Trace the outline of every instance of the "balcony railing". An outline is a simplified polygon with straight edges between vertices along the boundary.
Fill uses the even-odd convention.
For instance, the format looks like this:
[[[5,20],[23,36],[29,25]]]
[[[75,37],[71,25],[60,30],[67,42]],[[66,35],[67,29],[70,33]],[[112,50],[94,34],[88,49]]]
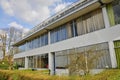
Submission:
[[[59,19],[65,16],[66,15],[67,15],[72,12],[78,9],[86,4],[90,3],[91,2],[95,0],[84,0],[82,3],[81,0],[80,0],[76,2],[67,7],[61,11],[57,13],[51,17],[47,19],[32,29],[22,38],[26,38],[26,37],[31,35],[40,30],[46,27],[54,22]]]

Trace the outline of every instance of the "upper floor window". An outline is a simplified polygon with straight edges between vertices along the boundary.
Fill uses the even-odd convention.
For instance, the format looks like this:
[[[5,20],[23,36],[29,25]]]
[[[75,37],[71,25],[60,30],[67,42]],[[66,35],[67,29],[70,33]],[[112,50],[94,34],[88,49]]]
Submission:
[[[75,20],[73,20],[72,22],[71,20],[70,26],[71,24],[71,29],[72,37],[78,36],[77,31],[77,25],[75,24],[77,24]]]
[[[107,8],[109,19],[111,26],[115,25],[116,24],[120,24],[120,0],[114,0],[111,4],[107,5]]]
[[[44,46],[48,44],[48,34],[46,33],[38,37],[31,40],[30,41],[23,44],[18,47],[19,51],[17,52],[23,52],[27,50],[29,50],[40,47]]]
[[[51,38],[51,43],[53,43],[63,40],[67,39],[67,30],[66,25],[63,25],[58,28],[53,29],[51,32],[50,37],[51,37],[50,40]]]
[[[90,12],[82,16],[77,19],[77,31],[78,35],[82,35],[88,33],[98,30],[103,29],[105,27],[103,17],[102,10],[101,9],[97,9],[97,10]]]
[[[115,24],[120,24],[120,0],[115,0],[113,3],[113,8],[115,19]]]

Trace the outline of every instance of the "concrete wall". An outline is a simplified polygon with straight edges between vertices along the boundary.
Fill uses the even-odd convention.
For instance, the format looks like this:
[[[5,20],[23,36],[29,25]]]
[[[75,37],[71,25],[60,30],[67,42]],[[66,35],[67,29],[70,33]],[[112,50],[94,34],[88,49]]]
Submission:
[[[56,74],[59,75],[69,75],[69,73],[68,69],[56,69]]]

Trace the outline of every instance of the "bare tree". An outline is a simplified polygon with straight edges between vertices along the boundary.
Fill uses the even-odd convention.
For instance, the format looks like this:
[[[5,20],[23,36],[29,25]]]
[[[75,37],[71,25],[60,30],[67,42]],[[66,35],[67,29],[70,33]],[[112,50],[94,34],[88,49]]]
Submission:
[[[13,56],[14,52],[18,52],[18,48],[16,47],[14,47],[12,46],[14,42],[15,42],[19,39],[22,38],[22,31],[19,30],[13,27],[10,27],[8,33],[8,37],[7,41],[8,45],[8,55],[9,65],[9,69],[11,69],[13,65]]]
[[[18,48],[12,46],[12,44],[18,40],[19,37],[19,40],[22,36],[22,32],[24,31],[14,28],[16,27],[11,27],[8,29],[6,29],[6,33],[2,33],[5,31],[1,31],[0,37],[1,41],[1,44],[0,45],[2,44],[2,46],[0,46],[1,48],[3,55],[3,61],[7,61],[9,64],[10,69],[11,69],[13,62],[13,55],[14,51],[18,51]],[[5,54],[8,53],[7,55]]]
[[[3,60],[5,58],[6,52],[6,40],[7,38],[6,33],[2,33],[1,35],[0,33],[1,43],[1,49],[3,53]]]
[[[14,42],[18,41],[17,40],[22,38],[22,34],[23,32],[13,27],[10,27],[9,31],[8,32],[8,41],[7,39],[8,43],[8,47],[9,55],[13,55],[14,49],[16,51],[17,48],[16,48],[12,46]]]

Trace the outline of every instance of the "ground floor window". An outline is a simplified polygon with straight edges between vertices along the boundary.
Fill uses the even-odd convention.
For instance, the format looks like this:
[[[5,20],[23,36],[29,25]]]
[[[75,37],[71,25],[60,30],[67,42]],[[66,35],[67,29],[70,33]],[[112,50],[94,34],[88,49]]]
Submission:
[[[78,69],[78,71],[84,69],[82,70],[95,69],[112,68],[111,63],[108,44],[109,43],[105,42],[107,43],[102,43],[91,45],[78,48],[74,48],[74,49],[67,50],[56,52],[55,53],[55,63],[56,69],[67,69],[65,68],[69,69],[69,70],[72,74],[75,70],[75,73]]]
[[[60,51],[55,53],[55,63],[56,69],[64,69],[68,67],[68,57],[67,50],[63,51]]]
[[[43,54],[41,55],[37,55],[28,57],[28,67],[31,68],[48,68],[48,54]]]
[[[19,58],[14,60],[15,63],[18,68],[24,68],[25,66],[25,58],[23,57],[24,58]]]

